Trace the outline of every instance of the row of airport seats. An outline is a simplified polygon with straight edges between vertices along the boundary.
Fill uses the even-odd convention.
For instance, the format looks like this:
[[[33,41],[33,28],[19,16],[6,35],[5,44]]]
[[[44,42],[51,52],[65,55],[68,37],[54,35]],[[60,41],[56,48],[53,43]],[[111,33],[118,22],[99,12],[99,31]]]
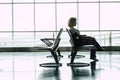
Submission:
[[[63,28],[61,28],[58,33],[55,39],[51,38],[44,38],[40,40],[42,41],[48,46],[46,47],[37,47],[38,50],[47,50],[51,52],[51,55],[46,57],[53,57],[55,61],[56,62],[48,63],[43,63],[39,65],[42,67],[58,67],[62,66],[62,62],[61,64],[59,61],[61,57],[62,59],[63,55],[61,55],[59,47],[59,44],[61,40],[61,35],[63,31]],[[67,56],[70,58],[70,61],[71,59],[70,63],[67,63],[67,66],[78,67],[85,67],[91,65],[88,63],[84,63],[80,61],[81,62],[77,62],[73,61],[75,60],[75,57],[86,57],[83,55],[77,55],[78,50],[82,48],[86,48],[89,49],[87,48],[91,49],[95,46],[91,45],[93,46],[88,45],[77,47],[75,45],[71,34],[69,30],[66,28],[66,30],[70,38],[71,48],[72,46],[71,54]],[[72,62],[74,63],[71,63]]]

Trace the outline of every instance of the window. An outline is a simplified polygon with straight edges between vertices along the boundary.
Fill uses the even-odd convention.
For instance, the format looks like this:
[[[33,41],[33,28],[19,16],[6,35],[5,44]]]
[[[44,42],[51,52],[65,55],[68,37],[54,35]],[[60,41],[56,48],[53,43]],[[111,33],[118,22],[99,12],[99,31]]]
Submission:
[[[100,17],[101,17],[100,20],[101,24],[100,22],[101,26],[100,27],[101,29],[102,30],[120,30],[120,26],[119,28],[120,24],[120,9],[119,11],[120,7],[120,3],[101,3],[100,8],[100,14],[101,12]]]
[[[35,20],[36,24],[35,22],[36,26],[36,31],[54,31],[55,29],[55,5],[53,4],[36,4],[35,7],[36,5],[35,9],[36,7],[35,12],[36,10],[35,15]]]
[[[35,0],[35,2],[55,2],[55,0]]]
[[[82,30],[98,30],[99,28],[99,16],[98,3],[79,3],[79,21],[78,19],[79,23],[79,29]]]
[[[57,0],[57,2],[77,2],[77,0]]]
[[[76,29],[77,27],[80,31],[81,29],[81,34],[84,34],[92,36],[97,38],[98,41],[103,45],[109,45],[109,44],[111,40],[111,45],[115,44],[113,45],[119,44],[119,34],[120,26],[119,28],[120,22],[120,15],[119,17],[120,11],[119,12],[120,4],[120,0],[0,0],[0,35],[1,33],[0,39],[3,40],[21,40],[21,38],[25,40],[34,40],[39,39],[45,37],[55,37],[57,32],[55,31],[59,31],[61,27],[62,28],[66,31],[65,28],[69,27],[68,26],[68,21],[70,17],[75,17],[77,18],[77,22]],[[68,34],[67,34],[64,32],[62,36],[62,42],[64,46],[69,43],[68,38]],[[92,30],[98,30],[95,32]],[[104,31],[106,30],[112,30],[110,31]],[[110,38],[110,34],[112,35]],[[98,31],[99,30],[101,30],[102,31]],[[117,31],[117,35],[116,33]]]
[[[78,0],[78,1],[83,2],[96,2],[97,1],[97,2],[101,0]]]
[[[13,2],[34,2],[34,0],[13,0]]]
[[[17,31],[33,31],[34,29],[34,11],[33,4],[14,4],[14,30]]]
[[[0,0],[0,3],[8,3],[12,2],[12,0]]]
[[[11,31],[12,29],[12,8],[10,4],[1,4],[0,7],[0,31]]]

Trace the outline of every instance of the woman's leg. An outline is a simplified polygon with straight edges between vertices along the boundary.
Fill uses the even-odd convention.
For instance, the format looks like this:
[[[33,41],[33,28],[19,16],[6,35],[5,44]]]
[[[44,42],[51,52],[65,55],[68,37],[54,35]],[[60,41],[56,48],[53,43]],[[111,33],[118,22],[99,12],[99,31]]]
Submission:
[[[101,51],[102,49],[98,42],[97,42],[95,38],[88,36],[87,37],[83,39],[86,39],[82,41],[84,41],[83,44],[84,45],[94,45],[97,49],[97,50]],[[90,54],[90,59],[92,59],[96,61],[98,61],[96,58],[96,49],[91,49]]]
[[[102,51],[102,47],[100,45],[96,40],[97,39],[93,38],[93,43],[91,44],[95,45],[98,51]]]
[[[102,51],[102,47],[100,45],[96,40],[95,38],[91,37],[87,37],[87,43],[85,44],[94,45],[97,49],[98,51]]]

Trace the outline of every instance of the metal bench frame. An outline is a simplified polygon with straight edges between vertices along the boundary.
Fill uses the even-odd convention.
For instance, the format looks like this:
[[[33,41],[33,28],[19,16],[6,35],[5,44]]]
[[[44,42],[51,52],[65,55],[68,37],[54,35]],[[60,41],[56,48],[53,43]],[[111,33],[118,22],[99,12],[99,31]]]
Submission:
[[[40,66],[45,67],[58,67],[62,65],[59,63],[59,60],[57,56],[57,52],[59,48],[59,44],[61,39],[60,37],[62,33],[63,29],[64,28],[61,28],[52,46],[48,47],[50,46],[46,47],[35,47],[39,49],[37,50],[46,50],[50,51],[55,61],[55,63],[47,63],[49,64],[46,63],[40,64]]]

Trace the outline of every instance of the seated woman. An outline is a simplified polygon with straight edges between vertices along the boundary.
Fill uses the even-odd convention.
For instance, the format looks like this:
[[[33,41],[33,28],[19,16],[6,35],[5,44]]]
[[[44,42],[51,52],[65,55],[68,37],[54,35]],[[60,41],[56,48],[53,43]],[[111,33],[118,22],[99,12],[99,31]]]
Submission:
[[[79,47],[85,45],[94,45],[97,49],[98,51],[102,51],[103,50],[99,44],[94,37],[89,36],[85,35],[81,35],[79,31],[80,30],[78,30],[75,28],[74,28],[76,25],[76,20],[77,22],[76,18],[72,17],[71,17],[68,22],[68,27],[70,28],[69,31],[71,32],[73,39],[75,43],[75,46]],[[97,60],[95,54],[91,54],[91,57],[89,58],[96,60]],[[93,51],[92,49],[91,51]]]

